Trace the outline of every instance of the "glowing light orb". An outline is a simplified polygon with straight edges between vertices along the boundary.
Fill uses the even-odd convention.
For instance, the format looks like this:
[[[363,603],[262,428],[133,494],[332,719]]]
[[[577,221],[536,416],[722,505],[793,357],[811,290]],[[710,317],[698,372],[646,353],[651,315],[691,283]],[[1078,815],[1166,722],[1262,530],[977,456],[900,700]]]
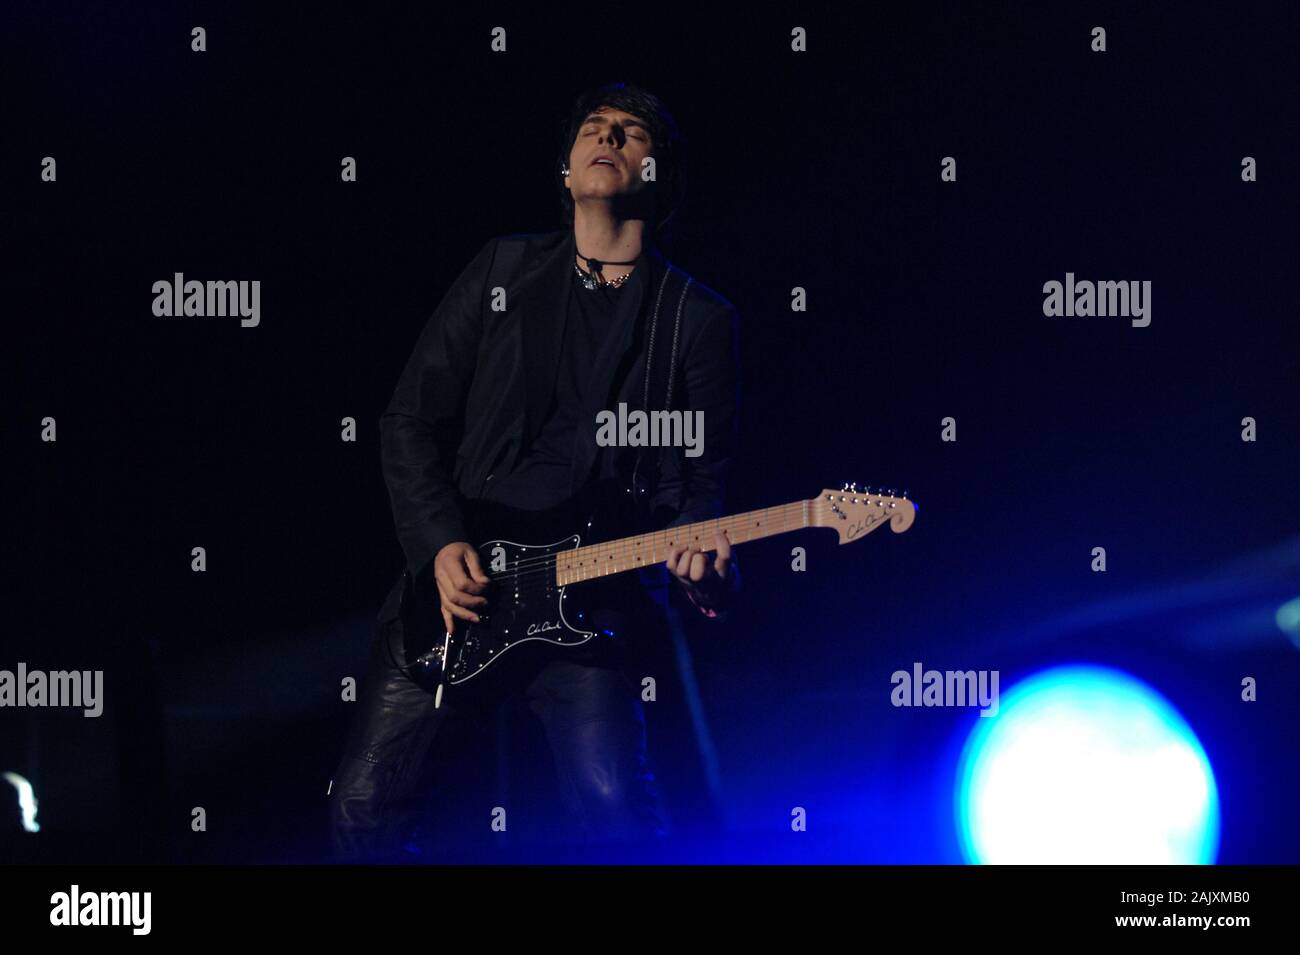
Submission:
[[[957,787],[957,814],[963,852],[969,862],[1002,864],[1212,864],[1217,854],[1220,821],[1217,789],[1211,767],[1197,737],[1171,704],[1147,685],[1117,669],[1078,665],[1054,668],[1032,676],[1003,694],[998,717],[979,720],[962,752]]]
[[[1300,598],[1296,598],[1280,606],[1276,612],[1275,619],[1277,625],[1292,641],[1300,649]]]

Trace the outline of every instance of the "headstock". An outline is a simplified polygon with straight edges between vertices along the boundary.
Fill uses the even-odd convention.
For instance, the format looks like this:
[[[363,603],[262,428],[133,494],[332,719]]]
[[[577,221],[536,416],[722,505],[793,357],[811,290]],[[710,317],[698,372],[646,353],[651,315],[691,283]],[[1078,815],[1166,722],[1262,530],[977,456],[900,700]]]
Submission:
[[[887,490],[866,488],[860,491],[855,483],[845,485],[839,490],[824,489],[815,500],[809,501],[812,526],[833,528],[838,532],[840,545],[860,539],[878,527],[888,524],[895,533],[902,533],[910,527],[915,519],[916,507],[904,490],[900,496],[894,489]]]

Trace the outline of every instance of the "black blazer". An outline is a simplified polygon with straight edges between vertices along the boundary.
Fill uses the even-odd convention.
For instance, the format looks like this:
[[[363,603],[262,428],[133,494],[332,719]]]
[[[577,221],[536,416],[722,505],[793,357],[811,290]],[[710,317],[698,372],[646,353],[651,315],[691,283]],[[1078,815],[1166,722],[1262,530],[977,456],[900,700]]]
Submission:
[[[554,390],[575,256],[574,233],[568,229],[550,233],[491,238],[455,281],[423,329],[380,422],[382,469],[408,574],[418,580],[442,546],[467,538],[457,497],[479,498],[491,479],[509,473],[538,434]],[[651,506],[670,526],[721,517],[726,482],[734,453],[739,395],[738,314],[731,302],[694,280],[683,303],[673,408],[704,411],[703,454],[688,459],[680,448],[658,449],[658,485]],[[642,406],[647,346],[646,322],[666,269],[680,273],[664,292],[657,333],[672,329],[684,274],[647,244],[624,289],[613,319],[616,325],[599,354],[585,412],[591,426],[579,429],[573,491],[588,478],[597,455],[595,414],[627,401],[630,410]],[[514,275],[492,274],[497,254],[504,243],[525,243]],[[379,614],[380,622],[396,616],[404,579],[398,579]],[[505,290],[505,311],[493,311],[488,278]],[[626,456],[604,455],[600,477],[608,477]]]

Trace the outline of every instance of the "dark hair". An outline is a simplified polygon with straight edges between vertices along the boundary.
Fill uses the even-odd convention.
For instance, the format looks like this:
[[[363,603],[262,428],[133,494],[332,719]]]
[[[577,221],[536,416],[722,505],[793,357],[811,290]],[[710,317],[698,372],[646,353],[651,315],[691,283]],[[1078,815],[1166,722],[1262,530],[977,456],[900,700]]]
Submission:
[[[636,86],[619,82],[603,85],[580,94],[573,103],[564,122],[556,171],[558,179],[562,212],[566,223],[572,224],[574,211],[573,197],[564,184],[560,169],[566,165],[583,120],[593,112],[603,107],[620,110],[636,116],[648,125],[655,162],[655,181],[648,184],[646,192],[653,203],[649,234],[657,235],[681,208],[685,197],[684,138],[673,117],[662,100],[652,93]]]

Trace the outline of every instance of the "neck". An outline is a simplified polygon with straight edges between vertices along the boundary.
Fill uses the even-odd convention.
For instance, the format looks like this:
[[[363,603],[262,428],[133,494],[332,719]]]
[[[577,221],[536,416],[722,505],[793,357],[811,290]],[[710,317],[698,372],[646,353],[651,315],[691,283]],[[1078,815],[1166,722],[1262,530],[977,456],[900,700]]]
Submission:
[[[715,533],[725,529],[729,541],[736,544],[783,534],[814,525],[810,508],[817,502],[802,501],[676,527],[576,548],[556,555],[556,583],[563,586],[659,563],[667,560],[674,545],[687,542],[698,550],[708,553],[716,550]]]
[[[621,219],[613,215],[608,205],[604,203],[594,206],[584,203],[576,206],[574,212],[574,232],[577,252],[588,258],[593,258],[603,261],[633,261],[641,254],[645,222],[641,219]],[[606,278],[611,280],[634,270],[632,265],[605,265],[602,270]],[[586,263],[581,259],[575,259],[579,266],[586,268]]]

